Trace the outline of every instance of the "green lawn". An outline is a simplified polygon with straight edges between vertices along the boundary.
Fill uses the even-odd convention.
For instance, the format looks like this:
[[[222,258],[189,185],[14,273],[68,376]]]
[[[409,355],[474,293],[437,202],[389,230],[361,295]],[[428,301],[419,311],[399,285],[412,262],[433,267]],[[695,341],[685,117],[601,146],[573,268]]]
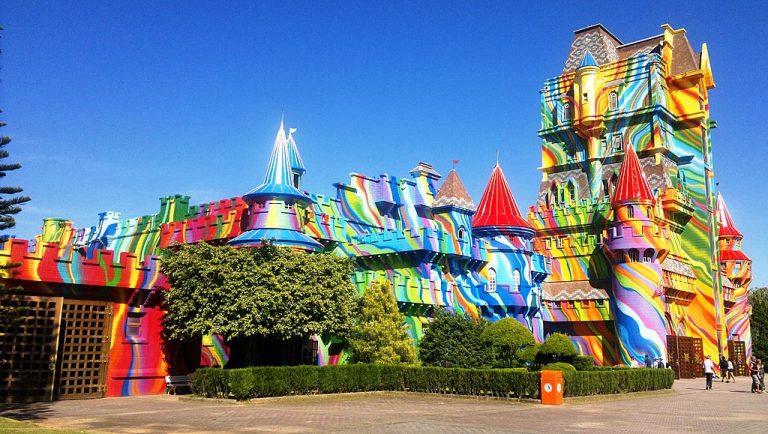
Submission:
[[[33,423],[16,421],[8,418],[0,417],[0,432],[3,433],[46,434],[83,434],[88,433],[87,431],[73,430],[49,428],[41,427]]]

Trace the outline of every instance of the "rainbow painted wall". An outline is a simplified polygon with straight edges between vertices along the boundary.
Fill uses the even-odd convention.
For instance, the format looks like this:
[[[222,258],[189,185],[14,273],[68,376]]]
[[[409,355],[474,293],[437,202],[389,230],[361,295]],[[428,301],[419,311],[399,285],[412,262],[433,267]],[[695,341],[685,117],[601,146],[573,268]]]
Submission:
[[[706,45],[695,55],[683,31],[664,26],[662,35],[625,45],[599,24],[577,31],[562,75],[546,81],[541,91],[542,180],[538,202],[522,216],[500,168],[489,165],[490,181],[477,207],[454,169],[444,179],[427,163],[418,163],[407,176],[351,174],[348,183],[338,183],[330,196],[301,190],[305,169],[293,132],[280,124],[263,182],[246,194],[194,206],[186,195],[164,197],[156,214],[122,220],[118,212],[103,212],[95,226],[77,229],[67,220],[45,219],[42,232],[34,241],[10,240],[0,248],[0,263],[22,263],[1,277],[35,294],[110,299],[114,308],[107,392],[110,397],[163,392],[168,363],[177,356],[162,346],[160,299],[169,286],[158,270],[157,250],[178,243],[210,242],[248,247],[266,240],[308,251],[327,251],[356,260],[357,270],[351,277],[360,293],[377,278],[389,280],[416,344],[436,307],[495,320],[510,316],[527,325],[539,341],[554,331],[568,334],[580,350],[606,365],[627,364],[645,354],[667,358],[665,335],[702,337],[706,354],[722,354],[728,339],[744,340],[750,348],[748,291],[752,264],[741,250],[742,235],[735,228],[723,200],[716,198],[709,131],[716,125],[709,119],[708,92],[714,86]],[[207,336],[199,349],[201,366],[222,366],[229,357],[226,344],[219,336]],[[318,341],[318,364],[342,363],[346,357],[337,340],[312,337]],[[618,187],[633,180],[647,184],[648,196],[612,203]],[[633,176],[623,174],[629,154],[638,163]],[[126,333],[130,318],[140,332]],[[632,250],[653,252],[648,256],[633,256]],[[620,230],[634,237],[618,239]]]

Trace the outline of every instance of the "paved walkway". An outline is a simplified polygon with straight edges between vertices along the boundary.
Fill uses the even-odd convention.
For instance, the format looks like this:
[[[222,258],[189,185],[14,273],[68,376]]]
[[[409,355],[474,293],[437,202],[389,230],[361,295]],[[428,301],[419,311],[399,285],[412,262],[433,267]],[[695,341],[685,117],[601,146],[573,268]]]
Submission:
[[[713,391],[704,391],[704,379],[676,381],[673,392],[572,400],[561,406],[554,407],[522,402],[398,393],[355,394],[271,399],[245,403],[180,400],[170,396],[158,396],[12,405],[0,405],[0,416],[30,420],[45,426],[122,433],[213,432],[475,432],[691,432],[768,432],[768,394],[758,395],[749,393],[749,381],[742,377],[736,384],[716,383]]]

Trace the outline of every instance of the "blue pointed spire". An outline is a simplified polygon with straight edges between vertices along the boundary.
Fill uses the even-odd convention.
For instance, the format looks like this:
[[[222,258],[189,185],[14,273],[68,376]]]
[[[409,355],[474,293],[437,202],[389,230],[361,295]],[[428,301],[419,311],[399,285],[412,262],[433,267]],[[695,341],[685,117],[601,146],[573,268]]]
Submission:
[[[244,200],[254,199],[257,197],[282,197],[309,200],[309,198],[292,185],[292,166],[288,139],[285,134],[284,124],[282,119],[275,140],[263,183],[243,196]],[[299,163],[301,161],[297,151],[296,153]]]
[[[591,66],[598,66],[598,65],[594,58],[589,50],[588,49],[585,53],[583,58],[578,68],[581,68]]]

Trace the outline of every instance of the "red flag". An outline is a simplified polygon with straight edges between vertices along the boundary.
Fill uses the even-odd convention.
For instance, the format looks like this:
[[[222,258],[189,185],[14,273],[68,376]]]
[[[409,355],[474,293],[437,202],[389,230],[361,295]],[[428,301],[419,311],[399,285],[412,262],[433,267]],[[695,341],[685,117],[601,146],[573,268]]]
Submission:
[[[459,163],[459,160],[453,160],[453,163],[454,165]]]

